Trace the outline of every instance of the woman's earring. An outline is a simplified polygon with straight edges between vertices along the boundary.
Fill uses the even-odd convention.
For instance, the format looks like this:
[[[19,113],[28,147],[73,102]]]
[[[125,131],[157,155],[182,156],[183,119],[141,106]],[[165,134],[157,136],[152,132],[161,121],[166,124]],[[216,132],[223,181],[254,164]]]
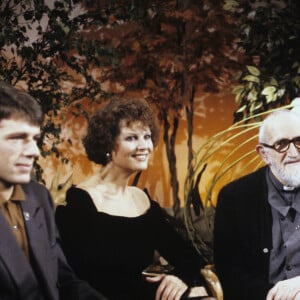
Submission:
[[[106,155],[106,159],[108,163],[111,159],[111,157],[110,153],[107,152]]]

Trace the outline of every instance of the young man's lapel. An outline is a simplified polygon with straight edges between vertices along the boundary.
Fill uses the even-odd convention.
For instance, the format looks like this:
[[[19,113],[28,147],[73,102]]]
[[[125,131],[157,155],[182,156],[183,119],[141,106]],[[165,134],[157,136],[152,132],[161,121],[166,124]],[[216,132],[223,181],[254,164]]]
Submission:
[[[21,289],[19,289],[23,295],[26,295],[28,291],[34,290],[34,286],[38,286],[35,276],[29,263],[24,253],[17,243],[15,238],[10,227],[2,213],[0,211],[0,259],[2,262],[1,266],[5,265],[7,270],[9,274],[7,274],[14,282]],[[1,270],[0,273],[4,274],[5,270]]]

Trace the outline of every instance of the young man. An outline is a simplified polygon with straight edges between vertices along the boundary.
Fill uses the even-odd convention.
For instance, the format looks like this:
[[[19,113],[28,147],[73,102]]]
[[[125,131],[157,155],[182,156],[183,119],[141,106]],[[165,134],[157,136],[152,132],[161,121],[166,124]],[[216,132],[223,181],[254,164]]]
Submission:
[[[218,200],[215,223],[215,264],[217,272],[223,286],[225,300],[293,300],[300,299],[300,190],[300,116],[289,110],[280,110],[269,115],[262,123],[259,133],[259,141],[256,150],[266,164],[266,166],[251,174],[237,180],[229,184],[221,190]]]
[[[86,283],[77,278],[67,263],[60,247],[54,217],[53,203],[49,193],[45,187],[31,180],[31,173],[34,161],[39,155],[37,143],[43,118],[43,114],[39,105],[31,96],[1,82],[0,87],[0,214],[0,299],[15,300],[44,300],[105,299]]]

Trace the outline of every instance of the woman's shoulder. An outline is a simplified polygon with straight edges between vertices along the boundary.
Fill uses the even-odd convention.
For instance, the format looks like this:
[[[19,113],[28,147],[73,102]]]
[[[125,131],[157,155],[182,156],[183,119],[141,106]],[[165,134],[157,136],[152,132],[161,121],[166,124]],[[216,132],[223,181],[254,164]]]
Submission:
[[[90,177],[84,181],[81,182],[73,186],[71,192],[80,194],[81,196],[84,195],[87,197],[93,197],[93,195],[96,185],[95,176],[92,176]]]
[[[73,197],[81,199],[83,197],[87,197],[88,195],[88,194],[87,190],[82,187],[75,185],[71,186],[67,191],[67,200],[70,197],[74,198]]]
[[[162,211],[162,209],[160,205],[157,201],[153,200],[147,191],[148,190],[143,190],[137,187],[133,186],[132,185],[131,189],[137,202],[138,202],[142,203],[144,210],[144,211],[148,211],[154,213],[161,213]]]
[[[96,176],[92,176],[83,181],[77,184],[76,185],[75,187],[79,189],[86,190],[87,190],[95,186],[96,184]]]
[[[139,214],[143,214],[147,211],[148,211],[151,206],[151,200],[145,192],[141,189],[135,186],[129,186],[128,189],[131,195],[131,198],[134,200],[135,206],[136,207]]]
[[[68,211],[79,210],[83,209],[84,210],[91,206],[91,198],[88,192],[84,189],[76,185],[72,185],[67,191],[66,196],[66,205],[62,207],[64,211]]]
[[[144,199],[144,198],[149,200],[149,199],[146,193],[145,192],[145,191],[138,187],[134,186],[128,186],[129,191],[135,196],[138,196]]]

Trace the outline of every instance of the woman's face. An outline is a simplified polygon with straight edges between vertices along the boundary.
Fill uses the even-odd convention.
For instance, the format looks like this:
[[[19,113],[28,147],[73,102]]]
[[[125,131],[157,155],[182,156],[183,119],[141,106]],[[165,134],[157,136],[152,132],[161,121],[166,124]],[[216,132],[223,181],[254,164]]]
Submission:
[[[127,125],[125,121],[121,121],[120,126],[120,133],[116,140],[115,148],[112,152],[112,163],[120,168],[125,169],[129,172],[141,171],[147,169],[148,165],[149,157],[153,150],[153,145],[151,137],[151,132],[149,127],[145,125],[138,121],[130,123],[132,124]]]

